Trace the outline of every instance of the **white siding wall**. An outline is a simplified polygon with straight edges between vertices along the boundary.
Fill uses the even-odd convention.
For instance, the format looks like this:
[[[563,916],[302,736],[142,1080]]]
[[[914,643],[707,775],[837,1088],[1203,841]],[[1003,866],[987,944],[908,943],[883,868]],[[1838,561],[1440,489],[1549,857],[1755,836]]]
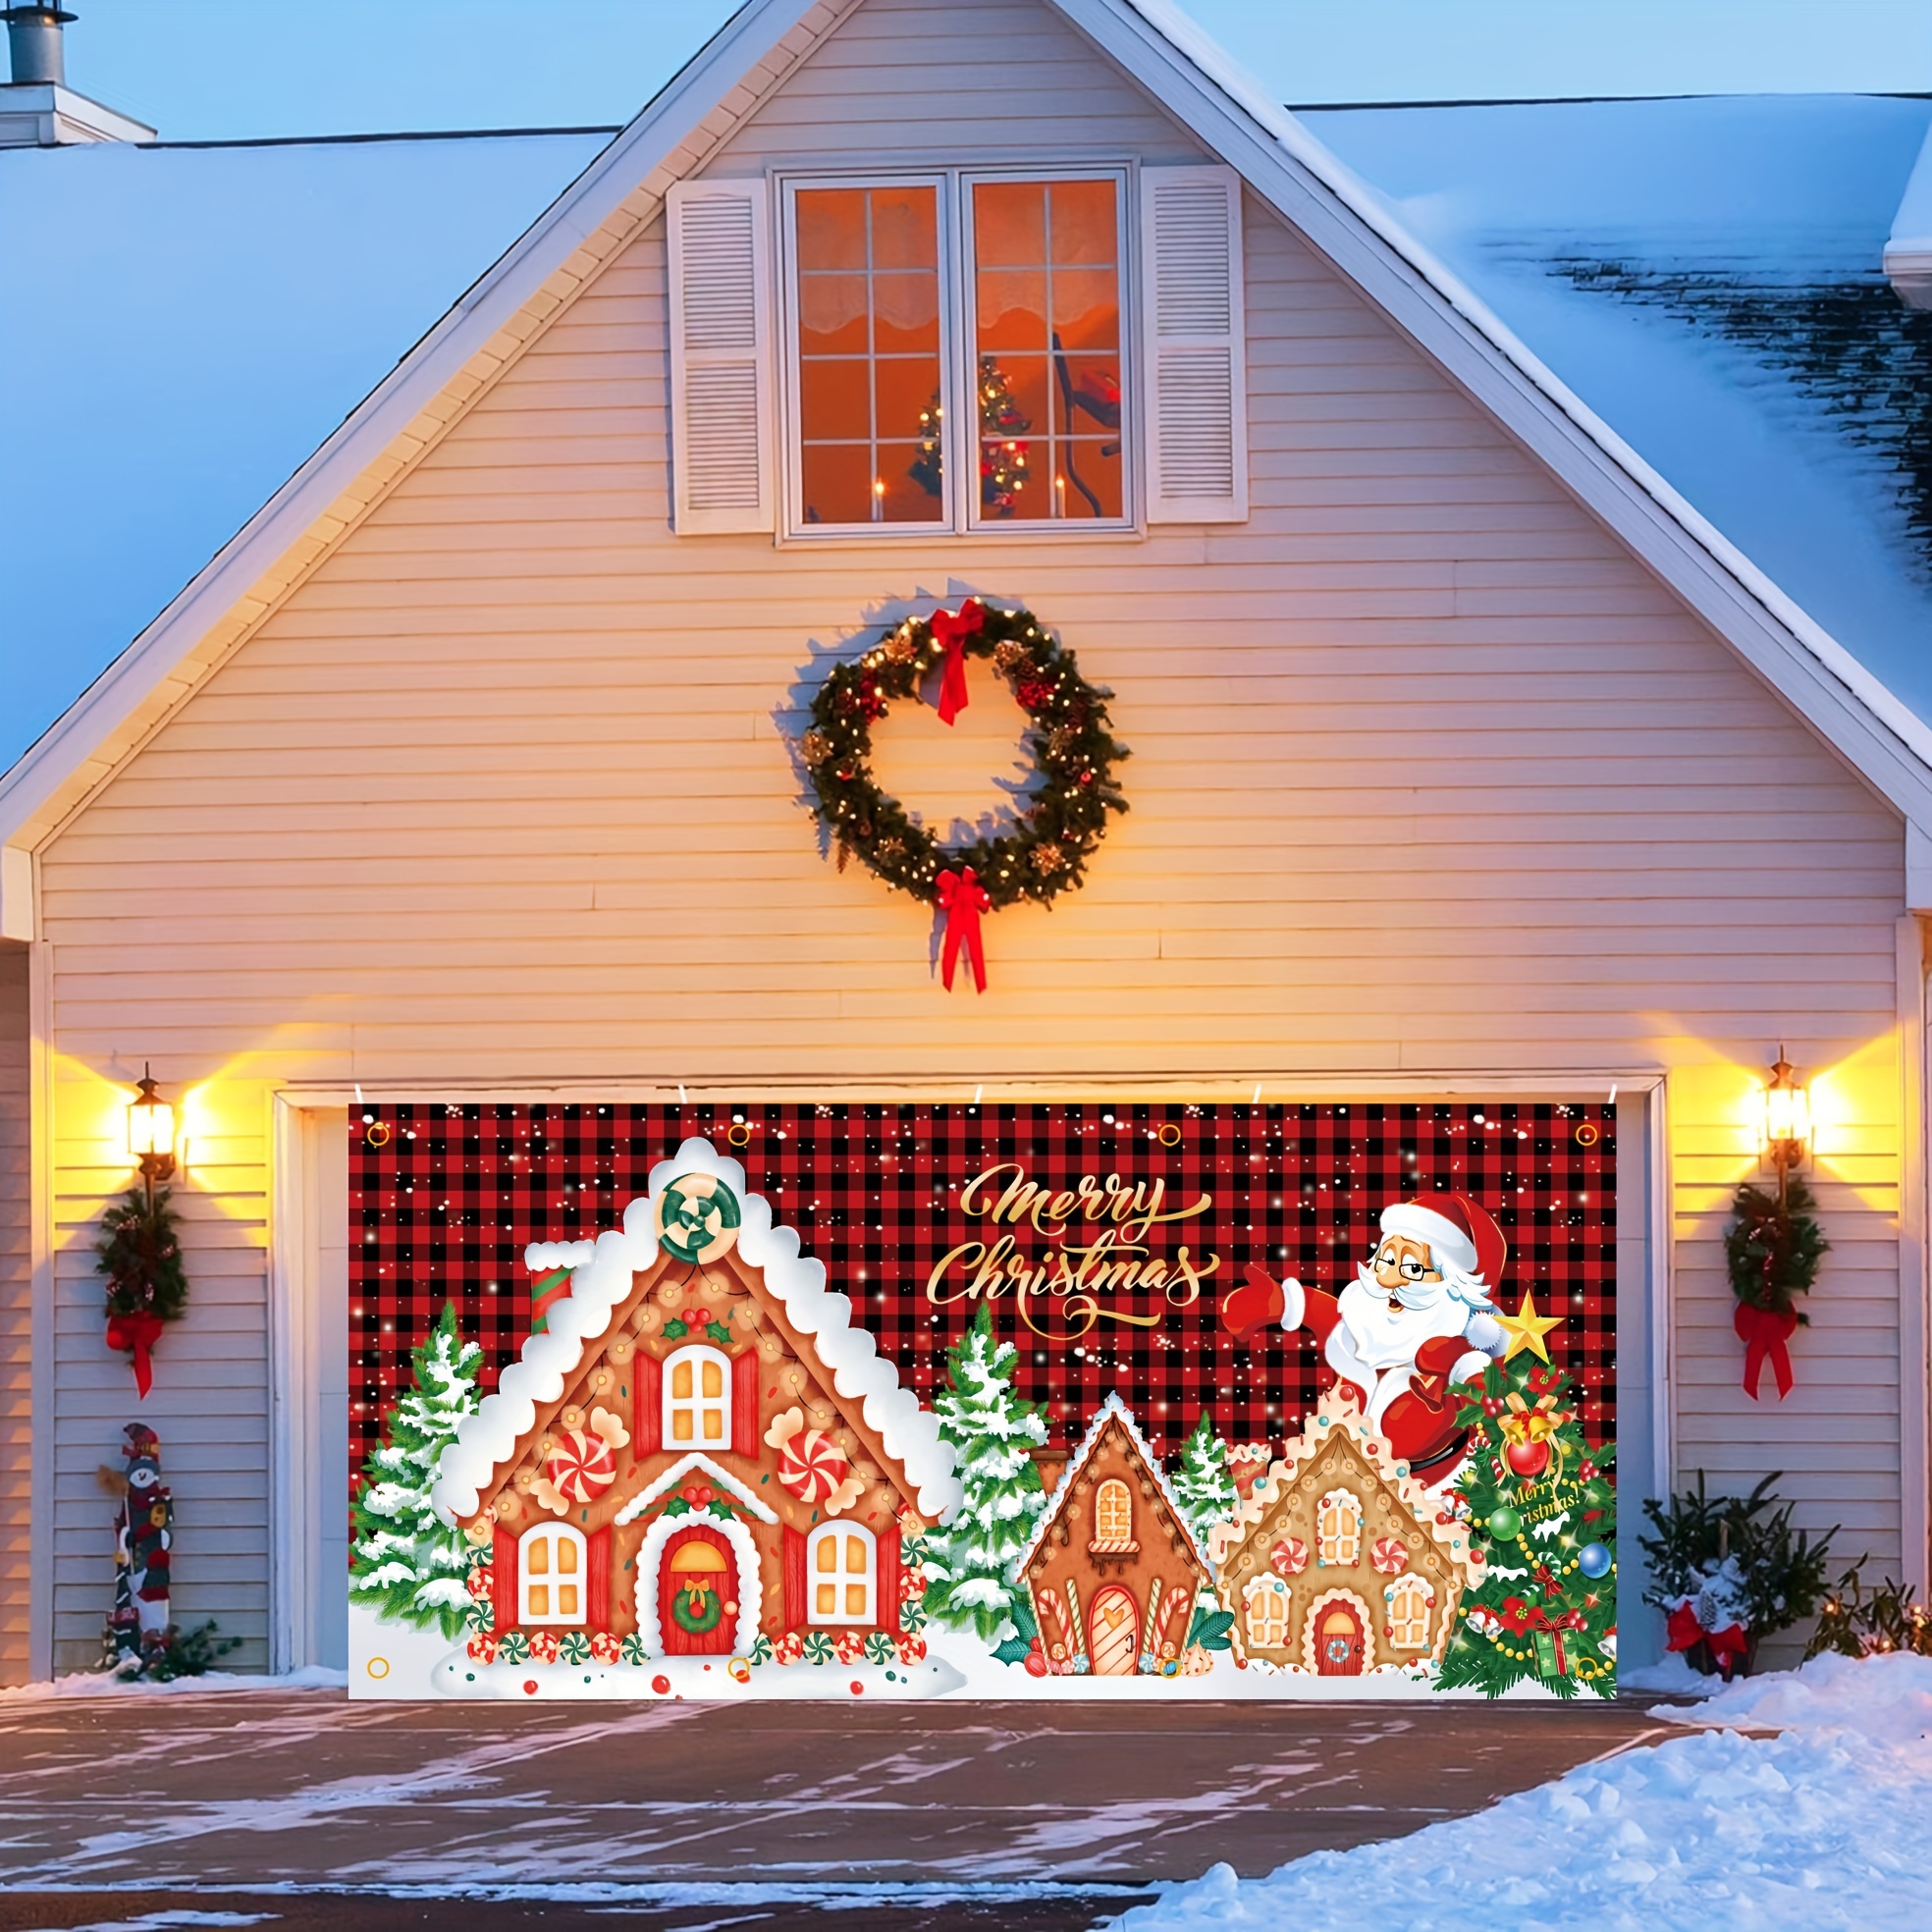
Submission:
[[[28,1675],[29,1551],[32,1396],[31,1348],[28,954],[26,948],[0,945],[0,1686],[23,1683]]]
[[[265,1593],[265,1093],[286,1080],[503,1084],[613,1079],[1065,1078],[1264,1068],[1461,1075],[1635,1065],[1673,1069],[1681,1462],[1728,1482],[1778,1466],[1813,1522],[1845,1517],[1852,1544],[1897,1560],[1895,919],[1904,901],[1899,823],[1618,545],[1269,214],[1248,211],[1252,521],[1146,540],[895,542],[812,549],[668,534],[663,226],[632,244],[43,855],[59,1088],[59,1631],[63,1663],[83,1662],[99,1623],[105,1517],[89,1474],[134,1409],[126,1366],[102,1351],[87,1240],[103,1198],[122,1178],[118,1078],[144,1059],[189,1099],[193,1315],[164,1342],[151,1412],[181,1499],[181,1607],[260,1637]],[[1114,687],[1133,803],[1076,899],[990,921],[991,993],[946,998],[926,974],[930,916],[865,875],[821,863],[784,742],[810,666],[898,598],[969,589],[1025,602],[1063,631],[1089,674]],[[717,165],[879,143],[985,154],[1079,144],[1176,159],[1189,151],[1168,124],[1041,10],[880,0],[808,63]],[[1718,1243],[1728,1187],[1749,1167],[1748,1084],[1781,1039],[1840,1110],[1819,1178],[1835,1248],[1790,1403],[1743,1397]],[[984,774],[998,706],[986,684],[941,757],[954,787]]]

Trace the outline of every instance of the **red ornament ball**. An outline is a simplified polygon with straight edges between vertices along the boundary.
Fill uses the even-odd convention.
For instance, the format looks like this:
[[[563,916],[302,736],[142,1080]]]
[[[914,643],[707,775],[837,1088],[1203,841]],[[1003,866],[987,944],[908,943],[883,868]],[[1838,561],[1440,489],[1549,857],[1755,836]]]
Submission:
[[[671,1686],[669,1678],[661,1674],[653,1677],[652,1688],[655,1692],[661,1695],[670,1692]]]
[[[1550,1460],[1550,1444],[1545,1441],[1511,1442],[1505,1449],[1505,1456],[1511,1470],[1520,1476],[1532,1479],[1545,1470]]]

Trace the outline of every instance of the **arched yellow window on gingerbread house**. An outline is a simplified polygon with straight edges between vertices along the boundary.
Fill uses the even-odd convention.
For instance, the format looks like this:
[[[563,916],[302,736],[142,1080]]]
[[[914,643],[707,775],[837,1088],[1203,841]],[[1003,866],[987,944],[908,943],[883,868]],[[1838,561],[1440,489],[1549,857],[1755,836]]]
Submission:
[[[1327,1492],[1319,1501],[1316,1518],[1317,1559],[1321,1565],[1352,1566],[1361,1561],[1363,1506],[1359,1498],[1347,1489],[1338,1488]]]
[[[1246,1642],[1252,1647],[1282,1648],[1286,1647],[1290,1606],[1289,1584],[1280,1578],[1271,1576],[1251,1580],[1245,1590]]]
[[[1139,1548],[1134,1536],[1131,1493],[1126,1482],[1118,1478],[1108,1478],[1100,1482],[1096,1492],[1094,1515],[1094,1533],[1089,1549],[1095,1553],[1131,1554]]]
[[[1430,1614],[1434,1595],[1432,1585],[1423,1577],[1411,1573],[1398,1578],[1386,1587],[1384,1593],[1388,1616],[1389,1641],[1396,1649],[1422,1649],[1428,1646]]]
[[[864,1627],[876,1622],[875,1604],[877,1570],[876,1542],[872,1532],[860,1526],[832,1522],[812,1531],[807,1544],[807,1564],[810,1598],[809,1621],[815,1625],[848,1624]]]
[[[519,1624],[530,1626],[582,1624],[585,1613],[586,1539],[580,1530],[568,1526],[544,1523],[525,1532],[519,1541],[517,1586]]]
[[[677,1349],[664,1361],[664,1445],[669,1448],[728,1448],[732,1442],[730,1359],[715,1348],[697,1345]]]

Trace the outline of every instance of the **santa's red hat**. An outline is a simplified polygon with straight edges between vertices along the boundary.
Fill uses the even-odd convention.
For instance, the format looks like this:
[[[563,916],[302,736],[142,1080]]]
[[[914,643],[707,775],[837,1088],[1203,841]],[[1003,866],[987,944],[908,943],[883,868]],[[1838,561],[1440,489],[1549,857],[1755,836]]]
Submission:
[[[1383,1233],[1405,1235],[1427,1244],[1433,1260],[1446,1261],[1462,1273],[1476,1275],[1493,1293],[1507,1254],[1507,1242],[1496,1222],[1481,1206],[1466,1196],[1444,1193],[1390,1205],[1379,1217]]]

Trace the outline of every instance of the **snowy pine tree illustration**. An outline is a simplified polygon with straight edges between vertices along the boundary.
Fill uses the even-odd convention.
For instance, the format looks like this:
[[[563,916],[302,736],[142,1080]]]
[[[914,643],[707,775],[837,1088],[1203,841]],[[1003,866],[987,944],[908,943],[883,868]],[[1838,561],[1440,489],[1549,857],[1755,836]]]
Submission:
[[[1237,1500],[1237,1489],[1227,1468],[1227,1445],[1214,1431],[1208,1415],[1204,1411],[1182,1448],[1179,1467],[1169,1477],[1169,1486],[1198,1543],[1206,1550],[1209,1528],[1233,1514]]]
[[[480,1407],[475,1384],[483,1356],[477,1343],[459,1338],[454,1303],[447,1303],[437,1324],[412,1355],[412,1386],[397,1404],[385,1440],[370,1453],[353,1506],[350,1595],[387,1618],[455,1637],[461,1632],[471,1600],[465,1581],[471,1566],[489,1561],[488,1550],[473,1550],[458,1530],[438,1517],[429,1498],[443,1453],[461,1422]]]
[[[973,1628],[988,1643],[1034,1635],[1032,1613],[1016,1583],[1017,1563],[1047,1501],[1032,1451],[1046,1444],[1048,1430],[1039,1408],[1013,1394],[1010,1372],[1018,1355],[1013,1343],[993,1337],[989,1305],[982,1303],[973,1326],[949,1354],[947,1387],[933,1400],[943,1437],[954,1445],[965,1499],[936,1539],[937,1555],[928,1570],[933,1583],[925,1600],[928,1613],[949,1626]]]

